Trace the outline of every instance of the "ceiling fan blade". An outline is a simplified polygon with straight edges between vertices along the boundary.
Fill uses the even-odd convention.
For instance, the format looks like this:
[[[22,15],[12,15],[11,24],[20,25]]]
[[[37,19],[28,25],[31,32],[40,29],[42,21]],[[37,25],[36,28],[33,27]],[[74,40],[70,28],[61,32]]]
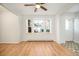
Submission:
[[[35,6],[35,4],[24,4],[24,6]]]
[[[37,8],[35,8],[34,11],[35,13],[37,10]]]
[[[46,4],[44,3],[34,3],[37,4]]]
[[[48,10],[44,7],[42,6],[41,6],[39,7],[41,8],[46,11]]]

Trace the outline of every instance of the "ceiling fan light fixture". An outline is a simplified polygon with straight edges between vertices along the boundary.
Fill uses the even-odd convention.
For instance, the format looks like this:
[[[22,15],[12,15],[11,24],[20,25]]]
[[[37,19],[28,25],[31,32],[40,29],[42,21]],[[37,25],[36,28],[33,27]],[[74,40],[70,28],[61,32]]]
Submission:
[[[40,8],[40,5],[37,5],[34,7],[39,8]]]
[[[39,9],[44,9],[42,10],[47,11],[47,8],[46,8],[42,5],[46,3],[35,3],[33,4],[24,4],[24,6],[34,6],[35,8],[34,7],[34,12],[35,12]]]

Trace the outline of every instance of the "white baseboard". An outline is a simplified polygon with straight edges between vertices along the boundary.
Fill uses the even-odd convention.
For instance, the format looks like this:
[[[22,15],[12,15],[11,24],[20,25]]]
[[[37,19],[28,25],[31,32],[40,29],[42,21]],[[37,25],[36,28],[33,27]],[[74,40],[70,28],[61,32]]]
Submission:
[[[56,41],[54,40],[43,40],[45,39],[41,40],[35,40],[31,39],[29,40],[21,40],[24,41]]]
[[[1,43],[12,43],[13,44],[20,43],[20,41],[18,42],[0,42]]]
[[[55,41],[53,40],[20,40],[22,41],[12,42],[0,42],[1,43],[7,43],[14,44],[19,43],[23,41]]]

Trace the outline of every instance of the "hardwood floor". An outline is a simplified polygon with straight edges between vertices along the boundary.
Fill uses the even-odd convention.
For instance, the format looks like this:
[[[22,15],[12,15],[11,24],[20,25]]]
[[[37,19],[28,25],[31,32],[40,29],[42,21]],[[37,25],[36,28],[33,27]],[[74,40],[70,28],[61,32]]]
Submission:
[[[18,44],[0,44],[0,55],[3,56],[70,56],[74,54],[69,50],[65,48],[59,44],[55,43],[57,42],[52,41],[48,41],[44,42],[44,41],[37,42],[33,41],[35,42],[30,41],[26,42],[22,42]]]

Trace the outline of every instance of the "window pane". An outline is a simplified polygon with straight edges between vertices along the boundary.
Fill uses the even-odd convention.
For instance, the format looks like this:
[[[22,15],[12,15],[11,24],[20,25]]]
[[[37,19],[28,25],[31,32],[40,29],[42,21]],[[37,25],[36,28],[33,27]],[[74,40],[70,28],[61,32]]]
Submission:
[[[34,32],[44,32],[43,26],[43,22],[45,21],[41,20],[33,20],[34,27],[32,28],[34,28]]]
[[[50,32],[50,20],[42,19],[37,19],[33,20],[28,20],[28,32],[30,33],[33,32],[31,33],[35,32],[33,33],[45,32]]]

